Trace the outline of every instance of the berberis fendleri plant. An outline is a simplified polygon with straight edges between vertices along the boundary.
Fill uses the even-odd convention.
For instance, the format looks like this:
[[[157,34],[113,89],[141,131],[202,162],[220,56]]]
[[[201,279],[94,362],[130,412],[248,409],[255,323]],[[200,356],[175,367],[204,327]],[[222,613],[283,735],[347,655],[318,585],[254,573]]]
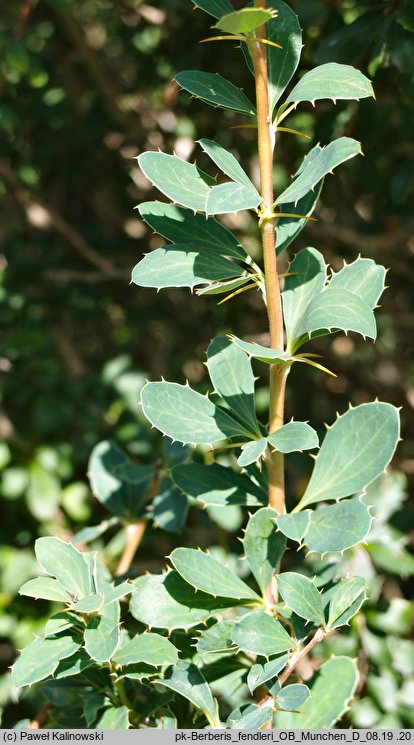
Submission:
[[[237,40],[255,82],[255,106],[242,90],[218,74],[189,70],[176,75],[181,88],[210,105],[234,111],[257,130],[261,185],[257,189],[236,158],[217,142],[202,138],[197,145],[212,162],[211,175],[174,155],[147,151],[137,158],[143,174],[171,202],[149,201],[139,206],[141,217],[169,243],[147,254],[133,270],[133,282],[142,288],[188,287],[203,296],[259,288],[267,313],[271,346],[262,346],[231,335],[213,338],[206,353],[212,393],[204,396],[185,384],[149,381],[142,389],[141,406],[147,420],[167,438],[162,466],[138,465],[109,441],[95,447],[89,468],[93,492],[114,516],[104,524],[82,532],[74,541],[91,542],[117,521],[127,527],[127,546],[115,582],[95,552],[83,552],[55,537],[41,537],[35,545],[38,562],[47,575],[25,583],[20,593],[61,603],[66,607],[49,619],[43,634],[22,651],[11,672],[17,687],[40,682],[53,707],[49,723],[53,726],[246,728],[275,727],[332,727],[346,710],[358,683],[357,661],[347,656],[330,656],[306,686],[300,679],[299,665],[314,646],[350,622],[366,598],[366,581],[343,566],[341,554],[365,540],[372,520],[365,490],[388,466],[399,438],[399,417],[396,407],[377,401],[349,408],[328,426],[321,445],[316,431],[305,421],[284,421],[285,386],[291,366],[300,362],[324,370],[314,353],[302,349],[313,338],[344,331],[376,339],[374,311],[384,287],[385,269],[361,256],[335,273],[329,270],[321,253],[311,246],[295,253],[285,276],[282,293],[277,260],[311,218],[327,173],[362,152],[358,141],[344,136],[309,151],[286,189],[274,195],[273,176],[275,142],[294,130],[285,125],[291,112],[302,102],[360,99],[374,95],[369,80],[359,71],[343,64],[325,64],[306,73],[284,94],[299,64],[302,34],[296,14],[281,0],[257,0],[236,12],[228,0],[193,0],[193,4],[215,18],[213,40]],[[245,509],[246,525],[242,543],[245,562],[224,563],[220,554],[186,546],[172,550],[167,571],[128,579],[128,569],[148,519],[171,531],[182,528],[189,502],[225,511],[236,505]],[[311,476],[300,502],[289,512],[285,511],[284,456],[299,451],[317,451]],[[256,263],[236,237],[216,217],[250,209],[257,217],[263,248],[263,262]],[[267,424],[256,416],[254,367],[259,361],[269,374],[270,400]],[[288,543],[326,561],[301,565],[300,571],[286,571],[285,552]],[[120,600],[125,604],[120,624]]]

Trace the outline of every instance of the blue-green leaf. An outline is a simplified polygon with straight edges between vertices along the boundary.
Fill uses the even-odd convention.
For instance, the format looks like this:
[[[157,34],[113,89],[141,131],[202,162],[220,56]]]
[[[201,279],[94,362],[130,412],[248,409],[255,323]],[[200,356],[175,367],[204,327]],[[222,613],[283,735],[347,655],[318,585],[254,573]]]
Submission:
[[[259,438],[261,439],[251,441],[241,446],[241,453],[238,459],[238,463],[241,467],[245,467],[259,461],[265,452],[268,444],[266,437]]]
[[[88,565],[83,554],[79,551],[71,544],[57,538],[48,536],[37,539],[35,543],[35,552],[37,560],[44,571],[56,578],[69,594],[71,593],[81,598],[89,595],[93,587]]]
[[[210,189],[201,176],[196,166],[181,159],[174,155],[170,155],[157,151],[149,151],[141,154],[138,158],[138,164],[144,174],[159,190],[173,201],[197,211],[205,211],[206,202]]]
[[[280,594],[283,599],[289,608],[302,618],[318,625],[324,625],[325,619],[321,596],[314,584],[310,579],[301,574],[293,572],[286,572],[279,575],[277,581]]]
[[[231,505],[236,505],[256,507],[261,506],[267,502],[267,496],[264,490],[245,475],[237,474],[229,468],[216,463],[209,466],[198,464],[186,464],[175,467],[172,471],[173,478],[178,487],[187,495],[195,498],[204,505],[223,507]]]
[[[143,466],[132,463],[126,453],[113,443],[109,441],[101,441],[93,450],[89,461],[88,472],[92,490],[95,496],[109,511],[118,516],[129,521],[135,520],[143,516],[147,498],[155,473],[153,466]]]
[[[242,650],[250,653],[262,655],[266,657],[273,655],[292,649],[295,644],[280,622],[273,617],[260,610],[246,614],[240,621],[235,624],[232,633],[232,640]]]
[[[277,255],[279,255],[288,247],[307,224],[308,220],[295,217],[280,217],[277,223],[276,230],[276,245]],[[323,178],[313,189],[295,203],[284,203],[280,205],[280,212],[288,214],[301,215],[306,218],[311,216],[315,208],[321,193],[323,185]]]
[[[189,505],[186,497],[175,485],[169,476],[163,476],[156,496],[152,502],[150,514],[156,527],[172,532],[180,532],[185,523]]]
[[[332,628],[336,628],[347,622],[351,616],[347,613],[359,598],[362,602],[365,597],[366,581],[360,577],[351,577],[340,581],[334,588],[330,597],[329,608],[328,626]],[[357,611],[352,610],[352,615]]]
[[[231,639],[231,634],[235,621],[230,619],[228,620],[220,621],[204,631],[198,639],[196,644],[197,652],[202,655],[217,654],[233,654],[237,651],[237,647]]]
[[[305,510],[298,513],[282,514],[277,516],[276,522],[278,529],[286,536],[291,539],[300,543],[302,539],[305,535],[308,529],[310,520],[311,512],[310,510]]]
[[[259,28],[275,17],[275,13],[268,9],[245,7],[240,10],[232,12],[222,17],[214,27],[222,31],[232,34],[249,34],[253,31]]]
[[[279,672],[286,666],[289,660],[289,654],[283,654],[271,660],[263,665],[259,664],[254,664],[250,669],[247,678],[247,684],[252,695],[257,687],[276,677]]]
[[[160,289],[171,287],[188,287],[192,289],[197,286],[240,276],[243,272],[241,267],[216,253],[213,253],[204,247],[200,247],[194,244],[177,244],[158,248],[146,255],[133,269],[131,281],[138,286]]]
[[[305,685],[301,684],[293,684],[285,687],[279,692],[275,698],[276,706],[280,709],[287,711],[299,710],[302,706],[310,694],[309,688]]]
[[[341,552],[363,541],[366,537],[369,531],[372,519],[367,506],[356,497],[312,511],[308,530],[303,540],[309,551],[324,554],[328,552]]]
[[[283,453],[288,453],[312,449],[319,447],[319,439],[317,433],[311,426],[304,422],[291,421],[268,436],[267,440],[274,448]]]
[[[333,273],[329,283],[329,288],[342,289],[351,292],[359,297],[372,309],[374,309],[384,289],[386,271],[384,267],[375,263],[372,259],[358,257],[355,261],[350,264],[345,264],[343,268],[337,273]]]
[[[297,330],[302,317],[313,297],[318,297],[323,290],[326,282],[327,268],[321,253],[313,248],[305,248],[299,252],[289,266],[289,275],[285,281],[285,288],[282,295],[284,316],[288,339],[293,340],[299,336]]]
[[[125,706],[118,706],[120,707],[109,706],[105,710],[100,718],[95,725],[98,730],[112,730],[129,729],[129,709]]]
[[[261,433],[256,414],[254,396],[254,377],[250,361],[246,355],[226,337],[217,337],[211,341],[207,351],[207,365],[210,377],[215,390],[224,400],[229,407],[231,412],[241,421],[245,428],[260,436]]]
[[[334,169],[338,165],[361,153],[361,144],[352,138],[342,137],[335,140],[325,147],[317,149],[316,154],[312,150],[306,158],[299,174],[288,188],[276,197],[276,204],[287,202],[296,202],[316,186],[320,180]]]
[[[209,686],[201,672],[195,665],[187,662],[180,661],[175,665],[168,669],[160,683],[188,699],[195,707],[204,713],[212,727],[216,728],[221,726],[219,717],[217,703],[213,697]]]
[[[214,141],[207,139],[202,139],[198,141],[204,151],[222,171],[232,179],[232,181],[245,185],[250,188],[255,188],[250,179],[234,156],[224,148]]]
[[[197,589],[212,595],[240,600],[244,599],[259,600],[258,596],[246,583],[241,580],[228,568],[208,554],[200,550],[184,548],[177,548],[170,554],[170,559],[174,567],[187,582]]]
[[[52,675],[58,666],[60,660],[66,659],[75,653],[80,648],[81,640],[76,641],[71,635],[64,635],[59,637],[37,638],[24,648],[12,668],[12,681],[15,686],[20,687],[33,684]]]
[[[227,724],[229,729],[242,730],[250,729],[257,730],[261,729],[263,725],[272,720],[273,712],[273,702],[270,702],[264,706],[260,706],[256,704],[252,704],[240,707],[234,710],[228,717]]]
[[[38,599],[42,599],[66,603],[70,603],[71,599],[61,583],[50,577],[37,577],[37,578],[30,580],[22,585],[19,590],[19,594]]]
[[[192,0],[193,4],[197,7],[203,10],[216,18],[220,18],[224,15],[232,12],[233,8],[229,0]]]
[[[308,101],[313,103],[317,100],[326,99],[332,99],[336,104],[336,100],[357,100],[375,95],[370,80],[358,70],[351,66],[333,62],[321,65],[305,73],[289,94],[283,105],[283,109],[290,103],[298,103],[302,101]]]
[[[185,386],[174,383],[156,382],[145,385],[141,393],[141,403],[144,414],[148,420],[162,432],[169,437],[184,443],[205,444],[211,444],[228,438],[241,436],[251,438],[250,432],[223,410],[213,404],[208,398]]]
[[[291,361],[291,355],[284,351],[270,348],[254,343],[244,341],[235,336],[231,335],[230,338],[233,344],[234,344],[245,352],[251,357],[268,364],[282,364]]]
[[[170,204],[158,202],[146,202],[137,207],[141,216],[153,230],[174,243],[183,244],[193,243],[196,236],[197,245],[208,248],[210,252],[243,260],[246,258],[246,252],[235,237],[229,230],[212,218],[207,219],[203,214],[195,213],[190,210]]]
[[[151,628],[167,629],[171,631],[177,629],[187,629],[195,626],[222,611],[235,605],[235,601],[224,598],[217,598],[202,592],[198,592],[175,571],[170,571],[162,575],[145,575],[135,580],[135,590],[130,603],[131,614],[138,620]]]
[[[155,667],[167,664],[175,664],[178,659],[178,654],[177,650],[169,640],[157,634],[151,633],[145,633],[136,636],[129,641],[117,651],[113,658],[115,662],[121,665],[137,664],[142,662]]]
[[[249,520],[246,529],[243,541],[244,552],[248,563],[253,574],[263,594],[265,594],[274,573],[284,552],[286,545],[285,537],[279,531],[275,530],[275,520],[278,514],[273,508],[265,507],[255,512]]]
[[[348,332],[353,331],[375,340],[376,336],[376,324],[373,312],[366,302],[351,291],[328,286],[321,294],[313,298],[305,310],[296,328],[297,337],[316,335],[320,336],[338,329]],[[295,349],[299,344],[294,341]]]
[[[227,214],[249,209],[254,209],[259,205],[262,200],[255,187],[233,182],[229,182],[213,187],[210,191],[207,198],[205,209],[207,215]]]
[[[245,95],[241,89],[235,86],[220,75],[211,73],[194,70],[187,70],[176,75],[176,80],[179,86],[191,94],[209,104],[241,113],[253,116],[255,115],[255,109],[253,105]]]
[[[328,430],[316,459],[312,475],[304,495],[295,511],[301,510],[310,504],[331,499],[339,499],[356,493],[364,489],[386,468],[394,453],[399,437],[399,419],[398,410],[388,403],[372,402],[350,409],[333,424]]]
[[[308,729],[331,728],[347,709],[350,700],[354,694],[359,677],[356,662],[346,657],[332,657],[320,667],[310,683],[312,694],[301,707],[301,713],[286,712],[286,713],[279,712],[277,716],[277,727],[289,729]]]
[[[119,643],[120,635],[120,629],[118,623],[102,616],[96,616],[90,619],[84,633],[85,649],[91,658],[99,663],[104,663],[109,661],[113,656]]]

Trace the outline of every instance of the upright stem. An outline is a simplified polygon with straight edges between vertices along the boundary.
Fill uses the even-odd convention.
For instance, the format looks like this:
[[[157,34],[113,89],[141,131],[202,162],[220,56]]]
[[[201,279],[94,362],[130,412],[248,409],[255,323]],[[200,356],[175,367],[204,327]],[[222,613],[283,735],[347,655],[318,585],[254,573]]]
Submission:
[[[282,307],[276,255],[276,233],[275,228],[273,184],[273,155],[275,134],[269,110],[268,95],[267,57],[266,46],[258,41],[251,41],[249,45],[253,63],[255,77],[258,135],[258,145],[260,172],[260,187],[263,204],[263,212],[260,216],[259,222],[262,238],[267,309],[269,324],[271,347],[282,351],[284,343]],[[270,367],[269,431],[273,432],[284,424],[284,401],[286,380],[288,369],[275,365]],[[283,453],[269,453],[266,460],[269,485],[269,505],[273,507],[280,513],[285,512],[284,473],[284,462]],[[266,0],[253,0],[256,8],[266,8]],[[265,27],[261,27],[256,33],[257,38],[265,38]]]

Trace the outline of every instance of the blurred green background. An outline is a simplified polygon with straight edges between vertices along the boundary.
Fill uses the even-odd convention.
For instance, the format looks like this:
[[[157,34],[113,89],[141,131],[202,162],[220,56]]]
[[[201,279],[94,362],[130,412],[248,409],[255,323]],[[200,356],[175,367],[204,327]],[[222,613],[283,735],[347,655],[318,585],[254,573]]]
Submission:
[[[222,306],[179,289],[158,293],[129,285],[130,272],[143,253],[163,243],[139,221],[135,205],[157,196],[133,160],[144,149],[160,148],[190,159],[196,155],[193,140],[205,136],[238,150],[249,173],[257,179],[254,130],[234,128],[242,119],[180,95],[172,77],[180,69],[195,68],[222,73],[253,97],[253,81],[242,63],[241,51],[228,44],[198,45],[209,32],[209,18],[185,0],[81,0],[22,0],[2,4],[0,15],[0,328],[0,708],[4,708],[3,727],[36,713],[40,702],[35,691],[21,695],[11,689],[7,668],[47,617],[50,604],[19,599],[17,588],[37,572],[32,547],[36,537],[49,533],[67,537],[107,516],[91,495],[86,476],[89,453],[98,440],[110,437],[142,463],[159,454],[159,438],[146,424],[137,406],[143,379],[163,376],[206,390],[205,351],[212,335],[229,331],[266,344],[266,320],[259,295],[247,293]],[[304,70],[328,60],[354,64],[373,78],[377,99],[348,104],[301,105],[288,124],[309,134],[311,141],[285,134],[278,139],[275,181],[282,188],[309,146],[345,134],[361,140],[365,156],[347,164],[327,180],[317,212],[318,222],[309,224],[296,242],[295,250],[309,244],[320,248],[335,270],[361,253],[389,267],[388,285],[379,314],[379,340],[375,347],[353,335],[316,340],[311,347],[339,377],[332,378],[300,365],[291,372],[286,415],[309,419],[319,430],[348,405],[380,398],[402,407],[403,439],[393,466],[395,473],[371,491],[382,520],[367,549],[359,549],[350,557],[371,580],[371,602],[346,636],[329,644],[326,651],[359,652],[362,675],[359,697],[347,717],[354,726],[414,726],[414,645],[411,641],[414,607],[411,602],[414,559],[409,551],[414,529],[414,509],[408,498],[414,477],[414,292],[414,9],[410,0],[290,0],[304,27]],[[182,539],[156,528],[149,530],[133,571],[156,570],[175,543],[234,546],[227,528],[239,529],[243,517],[236,511],[224,526],[193,508]],[[244,213],[228,222],[255,257],[259,249],[254,220]],[[289,496],[293,500],[301,491],[308,468],[293,459],[288,471]],[[105,554],[110,566],[119,551],[120,537],[111,537]],[[267,391],[264,369],[257,404],[266,416]]]

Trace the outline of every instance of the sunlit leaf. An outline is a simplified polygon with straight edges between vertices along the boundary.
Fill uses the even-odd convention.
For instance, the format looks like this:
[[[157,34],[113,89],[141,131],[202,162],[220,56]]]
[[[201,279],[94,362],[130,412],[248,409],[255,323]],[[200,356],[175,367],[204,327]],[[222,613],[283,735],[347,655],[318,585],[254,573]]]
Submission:
[[[228,214],[237,212],[242,210],[255,209],[262,201],[261,197],[253,185],[249,186],[239,183],[229,182],[213,187],[210,191],[207,198],[205,209],[207,215]]]
[[[319,439],[315,430],[305,422],[301,422],[291,421],[280,428],[268,436],[267,440],[277,450],[284,453],[314,449],[319,447]]]
[[[215,596],[231,598],[238,600],[247,599],[258,600],[258,596],[246,583],[241,580],[228,568],[208,554],[200,550],[185,548],[177,548],[170,554],[170,559],[174,567],[184,579],[196,589]]]
[[[288,650],[293,648],[294,642],[279,621],[262,611],[258,610],[247,614],[239,621],[235,625],[232,632],[232,640],[239,648],[247,652],[265,656],[274,655]]]
[[[176,156],[156,151],[150,151],[141,154],[138,158],[139,167],[152,184],[173,201],[197,211],[205,211],[206,202],[210,189],[200,175],[196,166],[183,160]]]
[[[278,514],[273,508],[265,507],[255,512],[249,520],[246,529],[243,541],[244,552],[248,563],[253,574],[263,594],[265,593],[282,556],[286,546],[285,538],[279,531],[275,530],[275,520]]]
[[[302,618],[318,625],[324,625],[325,619],[321,596],[313,582],[307,577],[301,574],[293,572],[286,572],[279,575],[277,580],[279,592],[281,596],[289,608]]]

